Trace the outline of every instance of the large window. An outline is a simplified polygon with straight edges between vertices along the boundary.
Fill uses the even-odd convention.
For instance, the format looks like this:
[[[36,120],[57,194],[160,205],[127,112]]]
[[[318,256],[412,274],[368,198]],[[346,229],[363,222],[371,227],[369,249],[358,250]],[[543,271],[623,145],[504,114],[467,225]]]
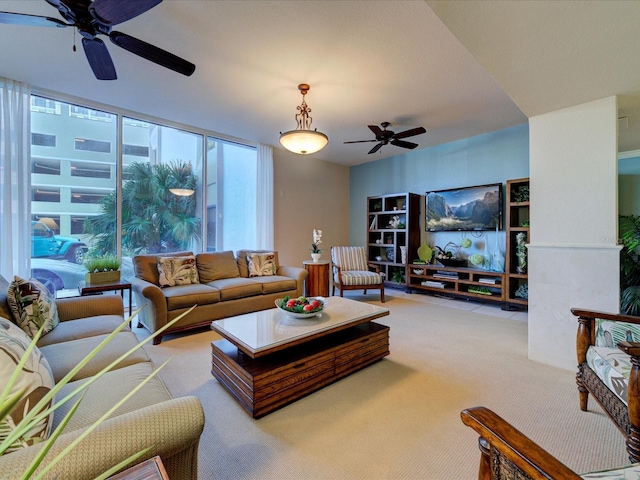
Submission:
[[[101,214],[101,199],[116,193],[116,185],[116,156],[110,146],[117,143],[117,117],[110,113],[93,110],[32,95],[31,110],[31,131],[36,132],[31,135],[32,228],[31,251],[32,275],[40,280],[52,291],[67,291],[77,295],[78,282],[84,279],[85,268],[81,265],[85,256],[95,244],[95,238],[84,229],[84,220]],[[115,244],[116,232],[113,228],[108,234],[111,246],[110,253],[116,253]]]
[[[207,219],[207,223],[211,228],[215,228],[215,233],[209,231],[207,237],[207,247],[208,251],[219,250],[236,250],[247,248],[246,245],[254,245],[256,240],[256,210],[257,154],[255,148],[221,140],[208,136],[207,143],[208,148],[207,163],[207,215],[216,217]]]
[[[132,275],[131,256],[141,253],[161,253],[186,250],[197,252],[256,248],[256,207],[257,157],[256,148],[216,138],[205,133],[98,110],[89,105],[77,105],[33,95],[31,104],[32,274],[53,290],[66,290],[76,295],[78,282],[85,278],[81,255],[121,254],[123,278]]]
[[[184,250],[201,251],[202,225],[200,210],[202,192],[203,136],[191,132],[152,123],[144,123],[125,117],[123,124],[123,143],[129,146],[123,154],[126,174],[122,185],[122,237],[123,257],[139,253],[160,253]],[[191,195],[176,195],[178,190],[188,190]],[[139,155],[146,151],[146,158]]]

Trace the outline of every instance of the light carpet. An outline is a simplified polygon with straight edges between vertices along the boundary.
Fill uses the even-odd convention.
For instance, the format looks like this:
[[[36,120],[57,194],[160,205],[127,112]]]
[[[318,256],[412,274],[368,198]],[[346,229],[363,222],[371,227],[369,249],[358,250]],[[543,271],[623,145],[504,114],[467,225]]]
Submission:
[[[199,479],[476,479],[479,456],[476,433],[462,424],[459,415],[463,408],[482,405],[492,409],[578,473],[628,464],[622,436],[592,398],[588,412],[580,412],[574,372],[547,366],[527,359],[527,323],[445,307],[429,302],[429,296],[395,296],[389,291],[385,305],[391,315],[376,321],[390,326],[390,355],[381,361],[258,420],[253,420],[211,375],[211,342],[220,337],[211,331],[169,336],[160,345],[146,347],[156,365],[169,357],[174,358],[160,374],[174,396],[195,395],[201,399],[205,411],[206,423],[199,450]],[[377,304],[378,295],[353,295],[348,297]],[[134,329],[139,336],[145,336],[143,329]]]

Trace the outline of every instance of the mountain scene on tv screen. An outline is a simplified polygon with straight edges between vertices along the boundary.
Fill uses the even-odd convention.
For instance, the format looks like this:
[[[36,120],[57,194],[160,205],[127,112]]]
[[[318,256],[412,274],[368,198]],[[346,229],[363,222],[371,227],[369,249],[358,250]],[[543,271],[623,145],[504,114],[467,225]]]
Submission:
[[[494,229],[498,225],[500,214],[500,196],[496,186],[473,189],[468,191],[464,189],[449,191],[427,193],[426,212],[427,230],[479,230]]]

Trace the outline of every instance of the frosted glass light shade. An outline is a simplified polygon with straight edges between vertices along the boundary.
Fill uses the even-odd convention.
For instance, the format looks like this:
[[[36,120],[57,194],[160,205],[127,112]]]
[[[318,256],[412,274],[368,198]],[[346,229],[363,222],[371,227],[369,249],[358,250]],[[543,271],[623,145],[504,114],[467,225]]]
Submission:
[[[282,133],[280,137],[280,142],[285,149],[297,154],[313,154],[323,149],[328,143],[328,137],[323,133],[313,130],[298,129]]]
[[[195,192],[194,190],[190,189],[174,188],[170,188],[169,191],[175,195],[180,196],[189,196],[194,194]]]

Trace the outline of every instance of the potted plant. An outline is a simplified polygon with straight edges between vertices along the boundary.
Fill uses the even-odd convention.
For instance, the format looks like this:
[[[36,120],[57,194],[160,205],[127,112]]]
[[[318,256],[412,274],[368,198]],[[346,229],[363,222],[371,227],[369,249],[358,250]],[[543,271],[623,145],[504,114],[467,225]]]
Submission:
[[[396,283],[400,284],[404,284],[405,282],[405,276],[402,270],[397,269],[392,272],[391,280]]]
[[[85,275],[85,281],[89,284],[116,282],[120,280],[120,261],[115,255],[105,255],[101,256],[93,257],[85,259],[84,265],[88,271]]]
[[[636,316],[640,315],[640,255],[637,250],[640,245],[640,217],[633,215],[621,215],[619,218],[619,234],[622,247],[620,254],[620,287],[621,293],[620,304],[621,312],[625,314]]]
[[[319,247],[319,244],[322,243],[322,230],[313,229],[313,242],[311,246],[311,256],[315,264],[320,260],[322,251]]]

